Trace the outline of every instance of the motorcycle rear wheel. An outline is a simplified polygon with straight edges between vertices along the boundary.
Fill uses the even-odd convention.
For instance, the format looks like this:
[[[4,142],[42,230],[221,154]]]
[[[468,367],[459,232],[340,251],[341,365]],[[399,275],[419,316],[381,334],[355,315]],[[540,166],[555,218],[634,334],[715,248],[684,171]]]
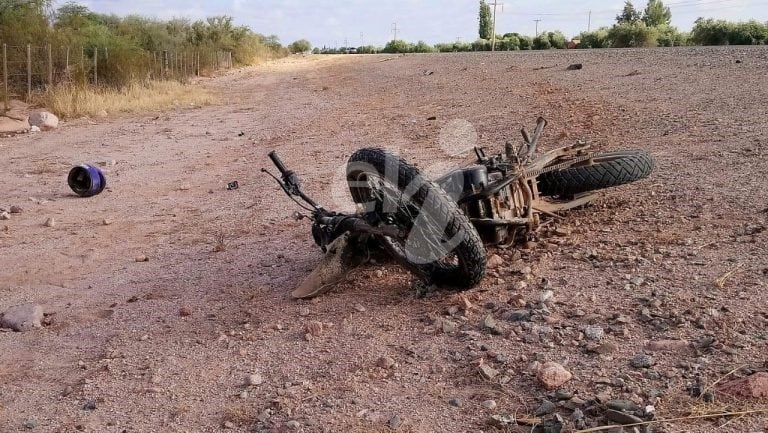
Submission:
[[[394,225],[401,231],[402,237],[378,236],[384,247],[400,262],[428,283],[440,287],[461,290],[468,289],[479,283],[485,275],[486,265],[486,251],[475,228],[453,200],[438,186],[422,175],[418,169],[397,156],[379,148],[364,148],[355,152],[350,158],[347,165],[347,182],[354,202],[363,206],[365,212],[375,225]]]
[[[629,150],[597,154],[593,155],[591,165],[575,165],[563,169],[544,173],[537,177],[539,193],[544,196],[567,196],[621,185],[637,181],[648,177],[654,169],[654,162],[652,158],[646,151],[638,150]]]

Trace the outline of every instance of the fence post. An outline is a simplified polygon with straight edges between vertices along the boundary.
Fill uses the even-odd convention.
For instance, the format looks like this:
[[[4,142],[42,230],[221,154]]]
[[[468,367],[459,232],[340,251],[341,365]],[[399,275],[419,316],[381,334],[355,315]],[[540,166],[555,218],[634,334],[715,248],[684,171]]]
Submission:
[[[94,86],[98,87],[98,47],[94,47],[94,61],[93,59],[94,65]]]
[[[48,86],[51,87],[53,86],[53,70],[52,51],[52,47],[49,43],[47,47],[48,51]]]
[[[7,54],[7,44],[3,44],[3,69],[4,91],[4,111],[8,111],[10,109],[9,105],[8,82]]]
[[[199,77],[200,75],[200,60],[199,51],[196,51],[195,55],[196,59],[196,76]]]
[[[31,99],[32,79],[32,73],[31,50],[31,44],[27,44],[27,99],[28,103]]]
[[[69,69],[70,51],[70,47],[67,47],[66,52],[66,63],[65,70],[67,75],[69,75]]]

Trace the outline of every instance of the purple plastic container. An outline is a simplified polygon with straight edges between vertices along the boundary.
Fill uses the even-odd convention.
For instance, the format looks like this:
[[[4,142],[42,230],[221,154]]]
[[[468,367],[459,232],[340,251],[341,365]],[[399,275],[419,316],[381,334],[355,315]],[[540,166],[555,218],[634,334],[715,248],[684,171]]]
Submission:
[[[106,186],[106,180],[102,171],[96,166],[88,164],[83,164],[73,167],[70,171],[68,177],[68,183],[71,189],[77,194],[82,197],[89,197],[94,196],[102,192]]]

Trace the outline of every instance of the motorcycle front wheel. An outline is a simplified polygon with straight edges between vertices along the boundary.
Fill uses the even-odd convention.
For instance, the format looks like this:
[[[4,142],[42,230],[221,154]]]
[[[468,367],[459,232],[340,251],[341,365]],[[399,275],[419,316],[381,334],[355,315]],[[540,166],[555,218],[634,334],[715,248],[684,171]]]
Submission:
[[[347,182],[354,202],[359,205],[371,224],[378,226],[397,226],[400,236],[378,236],[384,247],[400,262],[428,283],[440,287],[461,290],[470,288],[479,283],[485,274],[486,266],[486,251],[475,228],[453,200],[438,186],[421,174],[419,170],[399,157],[379,148],[364,148],[355,152],[350,158],[347,165]]]

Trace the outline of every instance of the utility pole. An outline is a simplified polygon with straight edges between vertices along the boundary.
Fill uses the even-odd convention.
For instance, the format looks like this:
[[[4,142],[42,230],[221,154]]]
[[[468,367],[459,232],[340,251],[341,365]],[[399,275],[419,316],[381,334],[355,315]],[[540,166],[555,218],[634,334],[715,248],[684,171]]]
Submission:
[[[591,28],[591,16],[592,12],[590,9],[588,17],[588,27],[587,32],[590,32]]]
[[[397,23],[393,23],[393,40],[396,41],[397,39],[398,28],[397,27]]]
[[[534,19],[536,20],[532,20],[536,23],[536,27],[535,34],[537,38],[538,36],[538,25],[540,21],[543,21],[540,19]]]
[[[492,31],[492,51],[495,51],[496,35],[496,9],[497,5],[502,7],[502,11],[503,13],[503,9],[504,3],[499,3],[498,0],[494,0],[494,2],[493,3],[489,3],[489,5],[493,6],[493,10]]]
[[[365,46],[364,41],[364,34],[362,31],[360,34],[361,43],[361,47],[364,47]]]

